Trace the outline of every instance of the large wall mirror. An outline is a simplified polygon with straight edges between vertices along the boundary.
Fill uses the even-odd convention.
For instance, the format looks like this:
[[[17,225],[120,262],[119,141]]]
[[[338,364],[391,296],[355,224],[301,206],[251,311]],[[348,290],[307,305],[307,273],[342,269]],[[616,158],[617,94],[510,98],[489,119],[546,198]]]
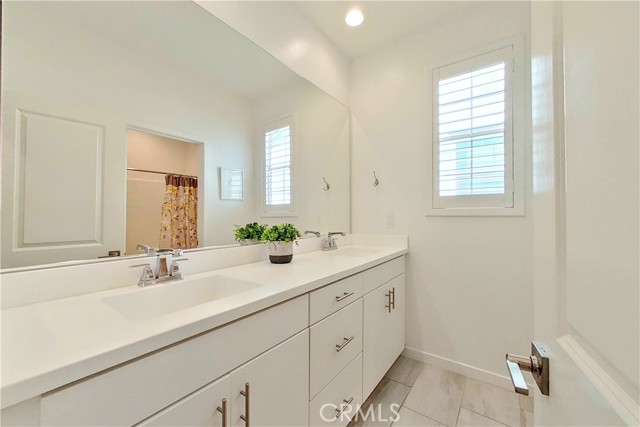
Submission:
[[[269,224],[289,222],[304,230],[349,231],[349,112],[346,107],[298,75],[193,2],[105,1],[83,2],[2,2],[2,178],[1,269],[77,260],[96,260],[102,257],[139,254],[138,243],[161,247],[199,248],[234,244],[234,225],[256,221]]]

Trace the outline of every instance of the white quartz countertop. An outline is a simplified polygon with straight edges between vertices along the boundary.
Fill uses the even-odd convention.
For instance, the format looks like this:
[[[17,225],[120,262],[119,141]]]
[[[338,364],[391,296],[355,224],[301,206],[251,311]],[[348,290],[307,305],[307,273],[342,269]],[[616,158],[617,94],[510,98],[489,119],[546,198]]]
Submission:
[[[3,408],[20,402],[200,333],[218,327],[255,312],[303,294],[407,253],[407,247],[351,246],[332,251],[319,251],[296,254],[290,264],[277,265],[266,261],[190,275],[183,280],[154,286],[179,286],[188,281],[216,275],[222,275],[261,285],[244,292],[146,320],[130,321],[102,300],[112,296],[149,289],[130,286],[2,310],[2,362],[1,392]],[[357,256],[347,256],[340,253],[351,248],[368,248],[376,251],[364,251]]]

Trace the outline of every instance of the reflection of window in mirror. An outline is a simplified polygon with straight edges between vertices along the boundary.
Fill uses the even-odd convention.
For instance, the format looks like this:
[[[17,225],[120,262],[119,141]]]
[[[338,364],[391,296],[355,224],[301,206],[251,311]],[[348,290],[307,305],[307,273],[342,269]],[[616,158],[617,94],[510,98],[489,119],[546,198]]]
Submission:
[[[292,116],[264,125],[264,170],[263,201],[263,213],[268,214],[284,213],[293,214],[293,185],[292,181],[294,133],[292,129]]]

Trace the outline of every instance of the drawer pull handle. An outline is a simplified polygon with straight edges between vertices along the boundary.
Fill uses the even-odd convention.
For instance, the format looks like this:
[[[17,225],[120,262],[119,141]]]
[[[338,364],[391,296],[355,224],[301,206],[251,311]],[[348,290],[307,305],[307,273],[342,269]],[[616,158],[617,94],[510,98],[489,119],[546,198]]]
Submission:
[[[245,389],[240,391],[240,394],[245,397],[245,413],[244,415],[240,415],[240,417],[245,423],[245,427],[250,427],[250,385],[247,381],[247,383],[245,383]]]
[[[226,399],[222,399],[222,405],[217,407],[217,411],[221,413],[222,415],[222,427],[228,427],[228,414],[227,399],[225,398]]]
[[[395,287],[394,287],[387,293],[385,293],[385,297],[388,297],[388,304],[385,305],[385,308],[387,308],[389,313],[394,309],[395,309]]]
[[[345,293],[341,296],[337,296],[335,297],[337,302],[341,301],[355,294],[354,293],[353,291],[351,292],[343,292]]]
[[[344,337],[344,342],[341,344],[337,344],[336,347],[336,352],[339,352],[348,344],[354,339],[354,336],[352,336],[348,338],[346,337]]]
[[[340,417],[346,408],[350,406],[354,399],[352,396],[351,398],[347,400],[345,399],[343,400],[343,404],[340,405],[340,408],[336,408],[335,411],[337,412],[336,417],[336,419],[340,418]]]

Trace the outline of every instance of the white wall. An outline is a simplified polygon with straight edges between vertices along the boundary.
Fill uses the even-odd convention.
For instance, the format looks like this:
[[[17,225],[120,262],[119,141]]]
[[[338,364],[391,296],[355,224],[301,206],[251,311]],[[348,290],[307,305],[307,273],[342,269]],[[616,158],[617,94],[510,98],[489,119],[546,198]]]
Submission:
[[[355,61],[352,68],[350,104],[352,111],[353,189],[352,212],[354,233],[401,233],[410,235],[410,252],[408,256],[406,338],[408,354],[453,370],[508,387],[504,357],[506,352],[528,354],[533,327],[532,250],[533,229],[529,205],[526,217],[426,217],[427,190],[431,185],[431,82],[426,70],[429,64],[471,51],[517,34],[529,33],[529,4],[525,2],[500,2],[477,8],[471,13],[441,23],[424,32]],[[527,146],[527,201],[530,201],[530,148]],[[377,189],[372,185],[374,169],[381,181]],[[393,216],[393,226],[386,225],[389,214]]]
[[[199,4],[228,25],[271,54],[291,69],[343,103],[348,105],[349,95],[349,63],[324,35],[320,32],[297,10],[291,5],[285,2],[263,1],[224,1],[194,0]]]
[[[284,222],[291,222],[302,231],[309,230],[324,232],[331,231],[350,231],[350,205],[349,110],[334,99],[305,80],[301,80],[297,84],[256,101],[255,109],[256,153],[263,149],[263,131],[264,125],[288,116],[293,116],[294,206],[296,217],[280,217],[276,215],[263,216],[261,202],[256,207],[256,216],[261,218],[261,222],[272,224]],[[262,194],[262,177],[257,175],[255,193]],[[256,174],[260,174],[262,157],[257,154]],[[323,191],[323,176],[330,185],[329,191]]]
[[[218,168],[222,166],[245,170],[245,178],[250,182],[253,178],[253,106],[252,102],[210,82],[202,80],[177,68],[115,43],[72,24],[42,13],[35,4],[27,2],[7,2],[3,7],[3,91],[13,91],[31,94],[57,103],[100,110],[121,117],[124,122],[182,138],[205,143],[203,164],[206,171],[200,200],[203,204],[205,221],[200,236],[203,245],[233,244],[233,223],[248,221],[254,216],[252,187],[246,187],[245,201],[229,203],[219,200],[219,179]],[[123,187],[126,175],[122,170]]]

